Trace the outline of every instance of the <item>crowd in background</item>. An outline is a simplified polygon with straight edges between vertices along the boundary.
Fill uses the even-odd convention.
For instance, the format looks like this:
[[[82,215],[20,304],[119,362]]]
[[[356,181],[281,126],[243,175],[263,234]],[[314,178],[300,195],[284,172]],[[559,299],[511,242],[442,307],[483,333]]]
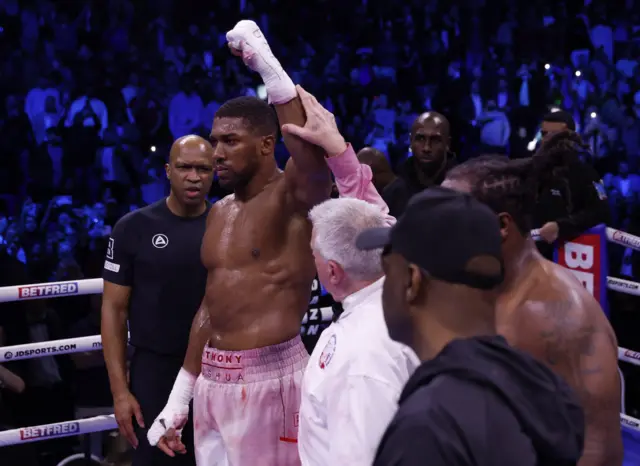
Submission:
[[[489,0],[442,1],[332,0],[301,2],[294,0],[181,0],[102,0],[60,3],[50,0],[3,0],[0,5],[0,96],[4,105],[0,110],[0,285],[100,277],[107,237],[116,220],[126,212],[158,200],[169,192],[163,169],[172,140],[189,133],[208,135],[216,109],[227,99],[241,95],[265,96],[257,75],[253,75],[227,50],[225,34],[239,19],[252,17],[266,34],[274,52],[293,79],[315,95],[335,116],[346,138],[358,149],[368,145],[383,151],[394,168],[409,156],[409,128],[418,114],[430,108],[446,115],[451,123],[452,149],[461,161],[486,152],[526,158],[535,146],[541,117],[555,106],[572,113],[583,138],[590,146],[590,161],[603,177],[612,211],[612,226],[640,234],[640,11],[634,1],[596,2]],[[74,418],[74,404],[111,404],[99,354],[29,360],[13,366],[30,387],[0,419],[15,425],[31,425]],[[100,299],[88,297],[0,305],[0,346],[98,333]],[[632,251],[619,249],[613,254],[612,275],[634,277]],[[25,414],[24,407],[41,399],[44,392],[47,399],[73,400],[59,403],[54,413]],[[638,301],[616,300],[617,312],[633,311]],[[276,155],[283,165],[288,155],[281,144]],[[214,183],[212,201],[226,194]]]

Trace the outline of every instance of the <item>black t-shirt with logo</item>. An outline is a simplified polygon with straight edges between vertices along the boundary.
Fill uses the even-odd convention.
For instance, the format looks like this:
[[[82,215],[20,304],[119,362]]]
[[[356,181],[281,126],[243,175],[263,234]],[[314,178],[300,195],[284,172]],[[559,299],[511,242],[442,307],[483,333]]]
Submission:
[[[185,356],[191,324],[205,293],[207,271],[201,262],[200,249],[206,226],[206,220],[210,207],[199,217],[180,217],[173,214],[166,205],[166,198],[155,203],[127,214],[118,221],[114,227],[109,242],[103,273],[104,280],[120,285],[131,287],[129,306],[129,320],[130,342],[135,347],[150,350],[161,354]]]

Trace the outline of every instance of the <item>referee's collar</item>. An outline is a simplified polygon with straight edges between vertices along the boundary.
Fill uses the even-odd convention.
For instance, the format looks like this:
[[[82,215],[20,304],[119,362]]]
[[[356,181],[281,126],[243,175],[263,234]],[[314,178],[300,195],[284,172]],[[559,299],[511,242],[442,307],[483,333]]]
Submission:
[[[340,318],[344,318],[350,314],[364,302],[369,299],[372,295],[380,293],[384,282],[384,276],[358,291],[346,297],[342,302],[344,310]]]

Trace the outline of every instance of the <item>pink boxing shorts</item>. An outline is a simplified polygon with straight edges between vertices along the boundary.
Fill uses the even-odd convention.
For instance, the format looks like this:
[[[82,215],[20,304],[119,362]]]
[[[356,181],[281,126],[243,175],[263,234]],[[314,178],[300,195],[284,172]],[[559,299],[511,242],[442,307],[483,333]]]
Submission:
[[[280,344],[251,350],[227,351],[205,347],[202,359],[202,371],[196,382],[194,397],[194,440],[197,466],[300,466],[297,441],[301,383],[309,356],[299,336]]]

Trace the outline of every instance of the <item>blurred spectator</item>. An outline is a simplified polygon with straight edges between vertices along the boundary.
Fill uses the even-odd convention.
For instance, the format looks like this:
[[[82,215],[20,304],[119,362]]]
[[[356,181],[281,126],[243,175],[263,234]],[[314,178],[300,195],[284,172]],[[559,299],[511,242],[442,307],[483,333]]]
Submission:
[[[180,90],[171,100],[169,108],[169,125],[173,139],[177,139],[181,137],[198,131],[200,127],[200,116],[204,109],[203,103],[201,98],[196,92],[192,77],[188,74],[184,74],[181,79]]]
[[[506,154],[508,150],[508,145],[511,130],[509,120],[506,114],[502,109],[498,107],[495,101],[491,100],[487,102],[486,110],[481,113],[478,117],[478,121],[481,127],[481,134],[480,138],[482,145],[481,151],[484,153]],[[505,104],[507,98],[505,95]]]
[[[389,163],[389,162],[384,153],[374,148],[369,147],[365,147],[358,152],[357,157],[360,162],[371,167],[373,178],[373,183],[378,193],[382,193],[385,187],[394,181],[397,177],[393,172]]]

